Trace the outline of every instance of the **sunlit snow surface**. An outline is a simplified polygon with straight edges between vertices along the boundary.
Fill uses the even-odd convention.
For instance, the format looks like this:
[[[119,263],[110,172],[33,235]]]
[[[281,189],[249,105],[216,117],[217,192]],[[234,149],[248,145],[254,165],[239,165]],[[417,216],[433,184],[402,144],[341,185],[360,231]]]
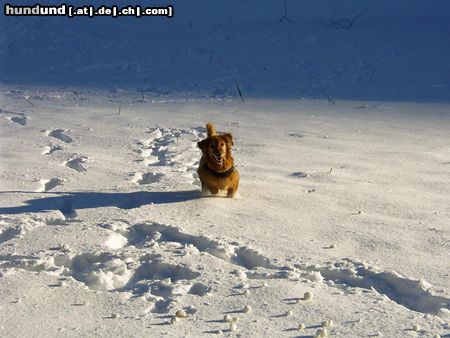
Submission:
[[[292,1],[272,1],[231,1],[221,4],[201,0],[190,8],[186,1],[174,2],[175,18],[163,18],[1,18],[0,83],[0,337],[163,336],[241,335],[247,337],[313,337],[324,322],[332,320],[329,336],[362,337],[381,335],[388,337],[450,335],[450,259],[450,120],[448,62],[449,48],[447,2],[428,4],[417,2],[316,1],[313,5]],[[206,136],[204,126],[210,120],[220,131],[234,134],[234,158],[242,179],[237,199],[201,195],[196,171],[201,154],[196,143]],[[367,9],[349,30],[337,27],[341,19],[351,20]],[[182,308],[188,316],[170,325],[172,315]],[[239,319],[234,333],[224,316]]]

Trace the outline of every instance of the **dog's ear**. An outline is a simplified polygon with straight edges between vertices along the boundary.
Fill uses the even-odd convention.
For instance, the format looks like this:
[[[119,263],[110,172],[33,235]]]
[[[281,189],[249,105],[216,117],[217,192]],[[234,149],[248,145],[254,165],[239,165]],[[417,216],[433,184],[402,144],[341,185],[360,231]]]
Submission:
[[[217,135],[216,129],[215,128],[213,124],[211,123],[207,123],[206,127],[207,131],[207,136],[208,138],[212,136]]]
[[[208,144],[208,139],[204,139],[206,140],[203,140],[197,143],[198,148],[200,148],[205,154]]]
[[[229,133],[227,133],[220,136],[224,139],[225,139],[226,142],[228,147],[234,146],[233,145],[233,138],[231,134]]]

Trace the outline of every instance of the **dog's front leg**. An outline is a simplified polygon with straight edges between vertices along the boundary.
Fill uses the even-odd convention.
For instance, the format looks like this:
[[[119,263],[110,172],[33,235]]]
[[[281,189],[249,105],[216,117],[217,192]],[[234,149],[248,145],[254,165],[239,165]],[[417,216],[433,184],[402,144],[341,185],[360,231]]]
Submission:
[[[219,189],[215,187],[210,186],[208,187],[210,192],[215,195],[218,194],[219,190]]]
[[[201,187],[202,193],[204,193],[208,192],[209,189],[208,188],[202,181],[201,183]]]
[[[227,191],[227,197],[234,197],[237,191],[237,186],[234,186],[230,188]]]

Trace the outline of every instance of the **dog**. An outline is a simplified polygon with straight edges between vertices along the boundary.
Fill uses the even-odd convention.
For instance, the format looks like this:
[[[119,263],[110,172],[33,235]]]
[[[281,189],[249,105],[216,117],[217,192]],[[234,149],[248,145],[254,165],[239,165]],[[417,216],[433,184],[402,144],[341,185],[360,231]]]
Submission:
[[[201,182],[202,188],[202,192],[209,192],[215,195],[222,191],[226,191],[227,197],[234,197],[238,189],[239,181],[239,173],[235,167],[231,151],[233,144],[233,136],[229,133],[218,135],[215,128],[211,123],[206,124],[207,134],[207,138],[197,143],[197,146],[202,150],[202,155],[197,172]]]

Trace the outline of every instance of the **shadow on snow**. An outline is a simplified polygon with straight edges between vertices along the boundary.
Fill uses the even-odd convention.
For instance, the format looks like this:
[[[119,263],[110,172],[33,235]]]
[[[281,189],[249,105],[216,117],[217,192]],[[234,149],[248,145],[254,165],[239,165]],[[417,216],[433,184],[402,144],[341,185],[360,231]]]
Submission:
[[[136,192],[124,193],[84,192],[58,193],[56,196],[32,199],[25,201],[26,205],[10,207],[0,207],[0,214],[16,214],[32,212],[38,212],[58,210],[67,217],[75,217],[77,209],[88,209],[102,207],[115,207],[123,209],[131,209],[150,204],[166,204],[183,202],[200,198],[201,196],[200,192],[195,190],[188,191],[149,192],[140,191]],[[11,192],[2,192],[5,193],[13,193]]]

